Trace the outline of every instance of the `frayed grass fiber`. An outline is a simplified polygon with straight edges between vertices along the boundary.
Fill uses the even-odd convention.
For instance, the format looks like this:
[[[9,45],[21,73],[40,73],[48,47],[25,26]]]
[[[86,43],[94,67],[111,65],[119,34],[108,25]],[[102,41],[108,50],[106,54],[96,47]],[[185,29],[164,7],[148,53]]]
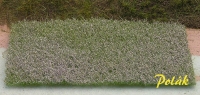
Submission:
[[[158,78],[153,77],[157,74],[164,74],[168,78],[183,76],[188,75],[189,80],[189,84],[195,84],[194,73],[191,58],[187,44],[185,29],[183,25],[176,23],[163,23],[157,22],[149,23],[145,21],[126,21],[99,19],[92,18],[94,19],[82,20],[71,19],[63,20],[53,20],[45,22],[31,21],[23,21],[12,24],[6,67],[6,74],[5,83],[9,86],[14,86],[53,85],[70,85],[84,86],[91,85],[95,86],[102,85],[112,85],[116,86],[123,85],[129,85],[134,86],[143,85],[145,86],[157,84]]]

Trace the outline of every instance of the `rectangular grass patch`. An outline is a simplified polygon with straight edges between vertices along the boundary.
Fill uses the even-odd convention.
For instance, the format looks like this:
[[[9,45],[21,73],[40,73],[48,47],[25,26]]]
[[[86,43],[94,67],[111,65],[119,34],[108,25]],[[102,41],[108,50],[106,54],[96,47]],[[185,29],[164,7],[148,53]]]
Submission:
[[[149,23],[145,21],[123,21],[100,19],[92,19],[84,20],[68,19],[66,20],[53,20],[45,22],[31,21],[23,21],[13,24],[12,24],[6,67],[6,74],[5,83],[10,86],[56,85],[72,85],[85,86],[90,85],[97,86],[101,85],[106,86],[118,86],[122,85],[129,86],[144,85],[146,86],[151,85],[155,85],[159,79],[158,77],[155,78],[156,73],[165,75],[166,79],[176,76],[176,81],[180,75],[182,78],[187,74],[189,81],[189,85],[195,84],[194,73],[191,58],[187,44],[186,35],[184,26],[176,23],[161,23],[159,22]]]

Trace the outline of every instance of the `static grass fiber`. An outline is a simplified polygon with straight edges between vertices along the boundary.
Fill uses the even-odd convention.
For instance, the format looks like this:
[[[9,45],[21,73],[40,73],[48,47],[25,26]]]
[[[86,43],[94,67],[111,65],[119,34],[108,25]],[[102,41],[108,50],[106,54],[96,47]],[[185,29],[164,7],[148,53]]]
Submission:
[[[194,84],[195,83],[194,74],[191,58],[187,44],[186,35],[184,26],[176,23],[161,23],[157,22],[149,23],[145,21],[123,21],[100,19],[94,19],[84,20],[68,19],[63,21],[61,20],[53,20],[45,22],[31,21],[22,21],[11,25],[11,32],[6,67],[6,74],[5,83],[9,86],[54,85],[68,85],[85,86],[89,85],[97,86],[101,85],[106,86],[118,86],[125,85],[123,86],[148,85],[155,85],[159,79],[154,77],[157,74],[163,74],[167,78],[171,78],[176,75],[176,80],[180,76],[188,75],[189,85]]]

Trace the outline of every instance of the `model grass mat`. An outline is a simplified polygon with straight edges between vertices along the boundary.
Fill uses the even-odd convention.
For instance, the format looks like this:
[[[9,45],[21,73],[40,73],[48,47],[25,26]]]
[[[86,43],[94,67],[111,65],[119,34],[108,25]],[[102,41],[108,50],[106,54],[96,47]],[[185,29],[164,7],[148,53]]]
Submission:
[[[85,86],[89,85],[97,86],[101,85],[106,86],[116,86],[123,85],[127,86],[146,85],[156,85],[160,77],[154,77],[158,74],[162,74],[165,76],[166,80],[175,77],[174,81],[178,80],[182,75],[182,80],[187,74],[188,81],[188,85],[195,84],[194,74],[191,57],[187,44],[185,29],[183,25],[176,23],[163,23],[157,22],[149,23],[145,21],[136,21],[96,19],[83,20],[69,19],[63,21],[61,20],[53,20],[44,22],[32,21],[22,21],[11,25],[11,32],[6,67],[6,74],[5,83],[9,86],[22,86],[45,85],[68,85]]]

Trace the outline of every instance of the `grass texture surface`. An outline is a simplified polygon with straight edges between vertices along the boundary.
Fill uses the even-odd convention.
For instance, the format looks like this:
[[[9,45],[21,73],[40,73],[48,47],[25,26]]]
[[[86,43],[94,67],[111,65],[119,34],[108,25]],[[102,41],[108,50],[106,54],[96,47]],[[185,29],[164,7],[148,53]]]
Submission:
[[[186,35],[184,26],[176,23],[158,23],[160,22],[149,23],[145,21],[123,21],[100,19],[79,20],[73,19],[69,19],[65,20],[53,20],[45,22],[31,21],[32,22],[24,21],[12,24],[6,67],[6,74],[5,83],[9,86],[22,86],[45,85],[72,85],[85,86],[90,85],[97,86],[101,85],[106,86],[116,86],[123,85],[127,86],[142,85],[153,85],[157,84],[158,78],[153,77],[157,74],[164,74],[166,78],[171,78],[174,76],[178,77],[188,75],[189,84],[195,84],[194,73],[191,58],[187,44]]]

